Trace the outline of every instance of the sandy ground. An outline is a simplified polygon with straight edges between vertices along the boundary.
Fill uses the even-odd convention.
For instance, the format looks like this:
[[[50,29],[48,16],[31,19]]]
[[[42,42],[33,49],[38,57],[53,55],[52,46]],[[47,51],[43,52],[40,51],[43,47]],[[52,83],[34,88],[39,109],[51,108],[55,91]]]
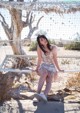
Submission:
[[[33,100],[27,100],[29,99],[21,100],[15,100],[11,99],[11,101],[7,101],[2,104],[0,102],[0,113],[80,113],[80,101],[79,103],[77,102],[68,102],[52,101],[48,101],[46,104],[42,102],[36,103],[38,104],[33,103]],[[60,82],[53,83],[52,87],[52,91],[55,92],[57,89],[60,90],[65,87],[64,84],[65,84],[67,79],[68,73],[66,73],[62,75],[62,73],[58,74],[60,75],[61,78],[62,76],[62,81]],[[67,55],[72,56],[80,56],[80,51],[75,51],[65,50],[62,48],[58,48],[58,56],[69,56]],[[4,49],[4,47],[0,47],[0,54],[1,52],[0,59],[0,64],[1,64],[7,54],[13,54],[10,47],[6,46]],[[28,48],[25,47],[23,48],[25,52],[29,55],[35,55],[36,57],[37,53],[35,52],[30,52],[29,53]],[[36,88],[35,86],[34,88]]]
[[[76,103],[69,103],[55,102],[57,101],[44,103],[43,102],[35,103],[34,104],[32,100],[12,100],[10,101],[5,102],[3,106],[0,106],[0,113],[80,113],[80,104]]]
[[[72,56],[77,57],[75,56],[80,56],[80,51],[76,51],[68,50],[64,50],[64,48],[60,47],[58,47],[58,56]],[[9,54],[9,55],[13,54],[12,50],[10,46],[3,46],[1,47],[0,48],[0,54],[1,52],[0,59],[0,63],[1,61],[2,60],[3,60],[6,55]],[[37,55],[37,52],[36,51],[32,52],[33,51],[28,51],[29,49],[29,47],[23,47],[23,50],[29,55]]]
[[[68,65],[62,65],[64,66],[61,65],[63,69],[67,69],[69,70],[73,69],[71,70],[76,69],[80,69],[79,67],[80,67],[80,51],[64,50],[64,48],[60,47],[58,47],[58,56],[66,56],[71,57],[71,56],[75,57],[79,57],[74,60],[74,58],[70,59],[71,58],[66,59],[66,62],[64,62]],[[4,46],[0,47],[0,54],[1,52],[0,59],[0,65],[1,65],[3,61],[7,54],[8,55],[13,55],[13,54],[12,50],[10,46]],[[37,52],[35,51],[29,51],[29,47],[24,46],[23,49],[26,53],[28,55],[32,55],[37,57]],[[60,64],[62,61],[61,62],[62,59],[62,58],[60,59],[59,60]],[[69,67],[68,62],[72,63],[71,64]],[[65,59],[63,57],[63,61],[63,63]],[[78,66],[76,65],[77,63],[78,65]],[[75,61],[76,59],[77,61]],[[78,59],[79,60],[77,60],[77,59]],[[35,63],[36,63],[36,62],[35,61]],[[68,68],[69,68],[70,69],[68,69]]]
[[[57,51],[59,58],[61,56],[65,56],[69,57],[74,56],[72,57],[78,57],[79,60],[80,60],[80,51],[76,51],[75,49],[75,51],[71,50],[66,50],[62,47],[58,47],[58,53]],[[6,56],[7,55],[13,55],[13,54],[12,50],[10,46],[0,46],[0,54],[1,52],[0,59],[0,66]],[[25,46],[23,46],[23,49],[27,55],[32,55],[37,57],[37,52],[35,51],[29,51],[29,47]],[[80,62],[80,61],[79,61],[78,64]],[[71,60],[72,60],[72,59],[71,58]],[[77,58],[76,58],[76,59],[77,59]]]

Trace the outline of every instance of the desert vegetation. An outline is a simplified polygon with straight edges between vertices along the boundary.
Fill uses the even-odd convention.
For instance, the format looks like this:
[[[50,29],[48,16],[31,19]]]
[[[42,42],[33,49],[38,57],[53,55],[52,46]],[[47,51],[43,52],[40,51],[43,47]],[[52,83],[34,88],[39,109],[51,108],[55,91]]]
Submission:
[[[75,73],[75,75],[73,74],[75,76],[71,76],[67,81],[66,87],[76,91],[79,91],[80,93],[80,73]]]
[[[71,44],[67,44],[65,45],[65,49],[72,50],[80,50],[80,42],[72,42]]]

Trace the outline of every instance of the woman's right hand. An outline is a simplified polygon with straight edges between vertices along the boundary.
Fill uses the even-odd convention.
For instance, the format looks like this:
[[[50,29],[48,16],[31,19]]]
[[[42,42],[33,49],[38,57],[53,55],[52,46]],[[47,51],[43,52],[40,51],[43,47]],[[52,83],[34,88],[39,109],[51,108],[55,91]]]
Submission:
[[[38,67],[34,70],[38,73],[38,68],[40,67]]]

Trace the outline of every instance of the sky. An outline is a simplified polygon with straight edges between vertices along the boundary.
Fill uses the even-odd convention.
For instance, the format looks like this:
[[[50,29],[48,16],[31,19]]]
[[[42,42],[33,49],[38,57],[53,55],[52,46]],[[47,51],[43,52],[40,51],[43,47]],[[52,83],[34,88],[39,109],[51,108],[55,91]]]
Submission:
[[[44,16],[44,18],[42,18],[41,22],[40,20],[39,29],[36,31],[35,31],[32,37],[33,40],[36,36],[35,34],[40,31],[44,32],[42,33],[46,32],[47,37],[53,39],[64,39],[65,41],[65,39],[69,40],[67,39],[71,40],[75,38],[77,33],[79,33],[80,35],[80,12],[73,13],[61,15],[53,13],[47,14],[46,14],[42,12],[35,12],[36,17],[34,22],[33,25],[34,27],[36,24],[36,23],[41,16]],[[5,9],[0,9],[0,12],[5,16],[6,20],[6,21],[9,25],[10,27],[10,17],[9,12],[4,10]],[[22,30],[22,35],[21,33],[22,39],[23,39],[27,37],[29,31],[28,27]],[[7,39],[6,34],[5,35],[4,31],[0,23],[0,38],[3,39]],[[70,0],[66,0],[64,1],[68,1]],[[76,0],[78,1],[80,0]]]

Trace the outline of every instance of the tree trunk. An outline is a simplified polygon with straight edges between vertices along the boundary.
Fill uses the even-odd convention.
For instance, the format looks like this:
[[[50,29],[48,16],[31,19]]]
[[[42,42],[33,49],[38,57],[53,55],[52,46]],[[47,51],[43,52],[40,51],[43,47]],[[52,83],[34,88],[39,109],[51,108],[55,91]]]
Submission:
[[[12,21],[13,30],[13,34],[12,38],[13,40],[13,44],[12,42],[10,43],[12,47],[14,54],[22,54],[23,53],[22,48],[20,43],[21,39],[21,32],[23,28],[23,26],[21,18],[21,11],[19,10],[17,10],[13,8],[13,9],[10,10],[11,17]]]

